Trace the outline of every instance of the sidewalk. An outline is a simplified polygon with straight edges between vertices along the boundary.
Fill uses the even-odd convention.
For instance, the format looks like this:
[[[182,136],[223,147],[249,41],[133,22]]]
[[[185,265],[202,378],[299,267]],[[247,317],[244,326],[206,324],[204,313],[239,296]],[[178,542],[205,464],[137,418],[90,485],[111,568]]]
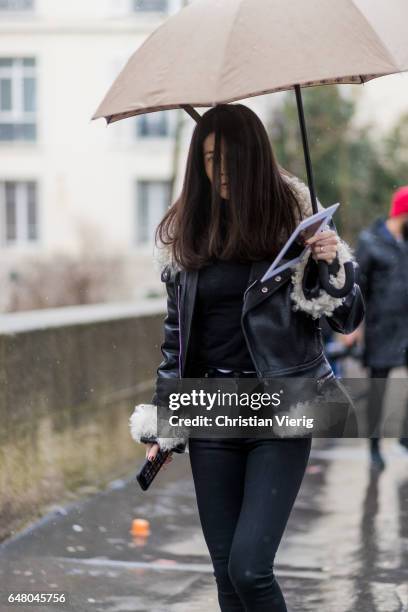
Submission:
[[[131,473],[127,481],[114,481],[108,490],[69,507],[59,509],[0,547],[1,612],[39,610],[74,612],[214,612],[219,611],[212,568],[200,527],[188,457],[177,455],[166,471],[160,473],[148,492],[142,493]],[[370,474],[365,440],[315,441],[307,473],[276,560],[276,571],[291,612],[401,612],[408,609],[408,456],[392,439],[384,442],[387,469],[378,476]],[[66,591],[69,602],[44,606],[24,605],[12,606],[6,602],[7,592]],[[145,544],[137,544],[129,532],[132,519],[138,517],[150,520],[151,533]]]

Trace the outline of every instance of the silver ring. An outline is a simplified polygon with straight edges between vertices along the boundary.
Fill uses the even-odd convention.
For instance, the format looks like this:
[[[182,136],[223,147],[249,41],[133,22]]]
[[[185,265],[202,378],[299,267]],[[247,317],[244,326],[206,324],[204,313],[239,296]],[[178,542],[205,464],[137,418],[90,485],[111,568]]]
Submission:
[[[324,250],[324,246],[321,246],[320,249],[321,252],[325,251]]]

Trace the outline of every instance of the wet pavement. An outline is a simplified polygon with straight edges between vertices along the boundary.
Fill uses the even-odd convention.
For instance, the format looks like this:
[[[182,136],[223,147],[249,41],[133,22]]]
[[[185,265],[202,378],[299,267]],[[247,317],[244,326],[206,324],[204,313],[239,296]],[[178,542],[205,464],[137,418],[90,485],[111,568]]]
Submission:
[[[108,489],[81,502],[58,508],[18,536],[0,545],[0,581],[2,594],[0,612],[38,610],[80,612],[100,611],[113,612],[217,612],[218,608],[214,578],[207,549],[201,533],[188,455],[177,455],[167,469],[162,470],[148,492],[142,492],[134,480],[134,469],[126,479],[112,482]],[[386,470],[378,475],[369,469],[366,440],[315,440],[307,473],[276,560],[276,572],[291,612],[408,612],[408,454],[393,440],[384,440]],[[66,593],[68,602],[36,606],[7,604],[7,594],[33,591]],[[133,518],[144,518],[150,522],[150,536],[137,539],[129,533]]]

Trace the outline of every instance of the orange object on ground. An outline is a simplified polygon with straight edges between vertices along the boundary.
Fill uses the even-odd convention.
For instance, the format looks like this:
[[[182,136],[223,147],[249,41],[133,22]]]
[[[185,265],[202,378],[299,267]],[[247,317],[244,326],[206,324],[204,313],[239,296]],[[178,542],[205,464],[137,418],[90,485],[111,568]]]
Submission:
[[[146,536],[150,534],[150,523],[146,519],[136,518],[137,519],[133,519],[132,524],[131,531],[132,535],[137,536]]]

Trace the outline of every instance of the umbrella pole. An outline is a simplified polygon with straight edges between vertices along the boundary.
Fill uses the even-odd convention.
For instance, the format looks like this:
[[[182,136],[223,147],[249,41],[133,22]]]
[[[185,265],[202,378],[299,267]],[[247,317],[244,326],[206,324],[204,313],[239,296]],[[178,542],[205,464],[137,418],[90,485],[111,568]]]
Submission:
[[[312,205],[312,209],[314,214],[318,212],[318,209],[316,196],[312,166],[308,141],[307,132],[300,84],[294,86],[296,97],[299,121],[302,139],[308,182]]]
[[[309,148],[300,84],[294,86],[296,96],[298,113],[303,145],[308,181],[313,213],[316,214],[318,210],[310,152]],[[346,296],[353,288],[355,276],[354,271],[354,266],[352,262],[344,262],[345,281],[343,287],[339,288],[333,286],[330,281],[329,269],[328,264],[324,261],[318,260],[318,272],[321,286],[330,296],[340,298]],[[315,292],[309,293],[310,299],[317,296],[321,291],[317,285]]]

